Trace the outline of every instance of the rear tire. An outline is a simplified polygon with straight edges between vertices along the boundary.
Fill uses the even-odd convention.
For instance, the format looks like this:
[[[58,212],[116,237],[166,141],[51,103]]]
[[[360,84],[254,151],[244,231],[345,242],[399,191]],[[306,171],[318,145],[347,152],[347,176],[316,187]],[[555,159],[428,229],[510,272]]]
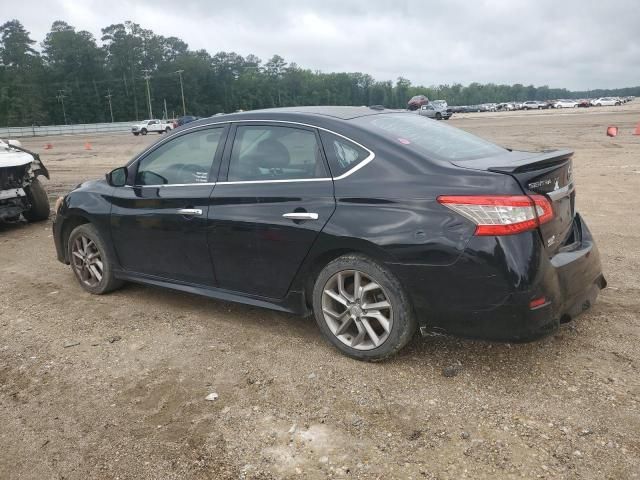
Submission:
[[[132,134],[135,136],[138,136],[140,134],[136,132]]]
[[[23,212],[24,217],[30,222],[43,221],[49,219],[50,209],[49,199],[44,188],[38,179],[34,179],[29,187],[25,187],[25,192],[31,206],[29,210]]]
[[[325,339],[344,354],[357,360],[370,361],[380,361],[394,355],[410,341],[416,330],[416,321],[409,299],[400,283],[393,273],[384,266],[365,256],[358,254],[347,254],[332,261],[318,274],[313,291],[313,309],[316,322]]]
[[[81,287],[87,292],[98,295],[107,293],[123,286],[123,281],[116,279],[113,273],[112,260],[109,256],[108,251],[97,230],[92,224],[86,223],[75,228],[71,233],[68,240],[67,253],[71,267]]]
[[[170,126],[169,128],[168,126],[165,130],[166,133],[169,133],[171,130]]]

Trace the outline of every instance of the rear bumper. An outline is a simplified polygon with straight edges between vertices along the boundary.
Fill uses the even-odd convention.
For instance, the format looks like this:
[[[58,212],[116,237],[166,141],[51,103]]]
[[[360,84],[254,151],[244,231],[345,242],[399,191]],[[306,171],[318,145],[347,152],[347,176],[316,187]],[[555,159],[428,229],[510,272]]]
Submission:
[[[452,265],[441,267],[390,265],[407,288],[423,333],[447,333],[461,336],[506,341],[524,341],[537,338],[555,330],[561,322],[569,321],[593,305],[600,290],[606,286],[596,245],[587,227],[577,214],[575,220],[579,238],[574,244],[551,257],[547,254],[537,231],[502,237],[473,237],[462,256]],[[530,308],[531,300],[545,297],[542,305]]]

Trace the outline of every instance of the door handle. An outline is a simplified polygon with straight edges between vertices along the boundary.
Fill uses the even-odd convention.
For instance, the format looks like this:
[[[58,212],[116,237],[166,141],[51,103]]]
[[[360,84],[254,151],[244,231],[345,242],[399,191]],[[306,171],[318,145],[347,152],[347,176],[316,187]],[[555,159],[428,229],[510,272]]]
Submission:
[[[181,209],[178,209],[176,213],[187,216],[199,216],[203,214],[203,213],[202,209],[190,208],[185,208]]]
[[[318,214],[316,213],[300,212],[294,212],[290,213],[286,213],[282,215],[285,218],[293,220],[317,220],[318,218]]]

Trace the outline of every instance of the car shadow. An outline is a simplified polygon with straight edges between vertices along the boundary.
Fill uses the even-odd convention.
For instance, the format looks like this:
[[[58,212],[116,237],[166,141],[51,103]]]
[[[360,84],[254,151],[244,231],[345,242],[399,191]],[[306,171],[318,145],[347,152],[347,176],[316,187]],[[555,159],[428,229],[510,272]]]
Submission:
[[[424,372],[449,377],[458,375],[509,376],[530,375],[541,368],[541,363],[556,362],[564,356],[569,344],[575,343],[577,335],[575,326],[571,323],[562,326],[554,334],[529,342],[515,343],[495,342],[442,335],[422,337],[418,332],[407,346],[394,356],[382,362],[368,364],[372,368],[422,368]],[[190,312],[197,316],[188,320],[197,322],[203,328],[207,328],[207,316],[212,316],[223,322],[241,322],[238,326],[249,331],[258,329],[281,345],[289,343],[304,344],[309,348],[333,351],[332,361],[350,360],[328,344],[321,335],[312,316],[306,317],[255,307],[147,285],[130,284],[115,294],[138,298],[144,297],[146,301],[158,305],[166,304],[168,309],[176,309],[182,312]]]

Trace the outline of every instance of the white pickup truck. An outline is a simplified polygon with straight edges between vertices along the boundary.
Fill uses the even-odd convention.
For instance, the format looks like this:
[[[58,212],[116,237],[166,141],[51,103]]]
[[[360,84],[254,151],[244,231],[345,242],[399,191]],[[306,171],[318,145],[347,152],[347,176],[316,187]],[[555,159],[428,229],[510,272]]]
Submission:
[[[167,132],[170,132],[173,127],[173,123],[162,120],[154,119],[149,120],[144,120],[132,126],[132,132],[134,136],[142,135],[146,135],[147,133],[156,132],[160,134]]]

